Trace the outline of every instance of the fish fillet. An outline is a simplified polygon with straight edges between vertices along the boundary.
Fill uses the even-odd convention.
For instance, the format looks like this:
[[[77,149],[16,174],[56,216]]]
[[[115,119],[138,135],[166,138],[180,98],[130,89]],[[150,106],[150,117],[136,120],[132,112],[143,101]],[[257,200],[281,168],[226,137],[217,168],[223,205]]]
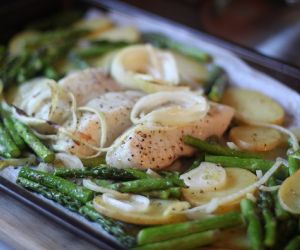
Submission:
[[[124,92],[109,92],[95,98],[88,102],[85,106],[104,113],[107,126],[107,139],[106,146],[110,145],[113,141],[129,127],[131,126],[130,115],[131,110],[134,104],[142,95],[140,92],[134,91],[128,91]],[[95,113],[89,112],[82,112],[81,116],[78,119],[75,135],[81,141],[88,143],[96,147],[100,146],[101,127],[99,119]],[[54,143],[53,148],[59,151],[67,152],[80,157],[84,157],[92,155],[96,153],[96,151],[80,142],[74,141],[66,136],[64,136]],[[65,124],[65,126],[71,125],[69,120],[69,124]]]

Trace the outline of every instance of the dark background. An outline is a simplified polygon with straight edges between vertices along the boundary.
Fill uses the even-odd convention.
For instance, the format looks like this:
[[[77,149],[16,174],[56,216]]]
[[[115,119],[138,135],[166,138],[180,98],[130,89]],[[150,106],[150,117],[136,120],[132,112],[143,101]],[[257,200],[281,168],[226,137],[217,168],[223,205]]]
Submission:
[[[268,57],[284,62],[284,64],[300,68],[300,1],[294,0],[174,0],[124,0],[122,1],[181,23],[198,30],[215,36],[234,43],[238,45],[255,51]],[[80,8],[84,8],[81,3],[86,1],[66,0],[0,0],[0,40],[5,41],[17,30],[21,29],[29,22],[40,18],[44,18],[51,13],[70,8],[71,6],[76,5]],[[287,79],[269,70],[270,66],[263,70],[284,81],[294,88],[299,89],[300,83],[300,74],[292,79]]]

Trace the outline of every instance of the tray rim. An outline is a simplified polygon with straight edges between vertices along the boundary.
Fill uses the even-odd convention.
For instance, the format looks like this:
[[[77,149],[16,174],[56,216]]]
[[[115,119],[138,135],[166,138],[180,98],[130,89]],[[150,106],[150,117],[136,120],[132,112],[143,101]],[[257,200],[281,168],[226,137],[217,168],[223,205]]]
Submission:
[[[106,11],[112,10],[122,12],[127,14],[134,13],[138,13],[159,21],[169,23],[173,26],[184,28],[188,32],[196,35],[207,41],[211,42],[234,53],[243,59],[253,63],[270,69],[278,73],[298,79],[300,79],[300,69],[294,66],[273,58],[263,55],[258,52],[206,33],[196,30],[187,26],[146,11],[117,0],[81,0],[80,2],[84,3],[93,7],[99,8]],[[72,216],[62,209],[59,208],[48,203],[31,192],[12,182],[0,175],[0,189],[22,203],[32,208],[36,211],[53,220],[75,234],[89,241],[99,247],[99,249],[125,249],[125,248],[99,231],[83,223],[78,219]],[[299,86],[298,91],[300,88],[300,83]]]
[[[102,8],[106,10],[116,10],[128,14],[132,13],[132,14],[136,13],[144,15],[152,19],[171,24],[172,26],[176,26],[186,30],[188,32],[200,37],[204,40],[213,44],[221,47],[234,53],[242,59],[266,68],[289,77],[292,77],[300,80],[300,68],[294,65],[272,57],[262,54],[255,50],[239,44],[235,43],[224,38],[221,38],[205,32],[192,28],[186,25],[180,23],[158,15],[145,10],[120,1],[121,0],[83,0],[82,2],[90,4],[96,7]],[[298,90],[300,89],[300,85],[299,83]]]

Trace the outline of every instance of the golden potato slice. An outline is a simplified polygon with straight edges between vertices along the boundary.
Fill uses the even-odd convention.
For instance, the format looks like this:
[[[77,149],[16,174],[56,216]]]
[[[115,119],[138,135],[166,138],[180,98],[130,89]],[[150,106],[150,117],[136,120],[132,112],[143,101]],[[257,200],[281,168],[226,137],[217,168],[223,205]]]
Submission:
[[[152,199],[147,210],[145,211],[126,211],[116,207],[110,205],[105,203],[101,195],[94,198],[94,207],[99,213],[104,215],[124,222],[141,225],[152,225],[173,223],[188,220],[186,216],[179,211],[175,212],[178,208],[182,209],[186,209],[190,207],[189,203],[181,201],[175,200],[168,200]]]
[[[11,39],[9,43],[9,52],[13,55],[17,55],[23,52],[25,47],[27,43],[35,39],[40,35],[39,32],[35,31],[28,30],[17,33],[15,36],[14,35]]]
[[[244,89],[236,88],[229,88],[224,94],[222,102],[236,109],[235,119],[240,123],[251,124],[254,122],[268,123],[277,124],[282,124],[284,120],[284,111],[282,107],[269,97],[263,94],[253,90]]]
[[[230,138],[239,148],[250,151],[258,151],[262,152],[271,150],[278,146],[281,142],[281,134],[277,130],[270,128],[254,126],[238,126],[240,127],[235,127],[231,129],[229,136]]]
[[[101,33],[106,31],[112,28],[114,24],[112,22],[109,18],[100,17],[102,18],[87,19],[83,19],[75,23],[74,26],[77,28],[90,30],[92,32],[87,35],[87,38],[92,39],[97,38]]]
[[[202,83],[208,76],[208,71],[204,64],[202,64],[196,61],[178,53],[174,52],[172,52],[172,53],[174,57],[179,71],[180,81],[182,83]]]
[[[285,180],[280,187],[278,194],[279,200],[283,208],[287,211],[293,214],[300,214],[300,181],[299,183],[300,175],[300,171],[298,170],[297,172],[286,179]]]
[[[99,35],[99,36],[93,38],[96,40],[105,40],[114,42],[119,41],[124,41],[134,43],[134,42],[138,42],[140,39],[140,34],[138,30],[135,27],[131,26],[126,26],[122,27],[117,27],[104,32]]]
[[[234,194],[239,191],[247,187],[256,182],[257,178],[254,174],[247,170],[239,168],[226,168],[226,184],[222,188],[215,190],[211,191],[195,190],[188,188],[182,188],[182,192],[184,199],[191,203],[192,205],[197,206],[209,203],[213,198],[220,198]],[[243,197],[239,197],[233,202],[228,203],[230,204],[225,204],[221,206],[218,210],[227,211],[228,207],[233,208],[237,204],[238,204]]]

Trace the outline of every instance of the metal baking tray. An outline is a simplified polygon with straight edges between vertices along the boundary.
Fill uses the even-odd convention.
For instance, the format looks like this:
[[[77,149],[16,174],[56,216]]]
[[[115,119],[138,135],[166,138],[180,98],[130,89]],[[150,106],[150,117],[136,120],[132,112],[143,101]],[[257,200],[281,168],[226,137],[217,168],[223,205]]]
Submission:
[[[259,54],[251,50],[241,47],[229,42],[195,30],[190,28],[147,12],[128,5],[119,1],[99,0],[85,0],[80,2],[85,7],[94,7],[102,9],[100,10],[115,11],[131,15],[139,14],[145,16],[150,19],[158,21],[162,23],[167,23],[175,28],[184,28],[186,32],[224,48],[234,53],[244,59],[253,66],[282,81],[299,92],[300,90],[300,69],[295,67]],[[91,225],[85,222],[59,206],[52,204],[1,176],[0,177],[0,188],[23,203],[31,207],[37,211],[54,220],[78,236],[86,239],[100,248],[98,249],[125,249],[121,245]]]

